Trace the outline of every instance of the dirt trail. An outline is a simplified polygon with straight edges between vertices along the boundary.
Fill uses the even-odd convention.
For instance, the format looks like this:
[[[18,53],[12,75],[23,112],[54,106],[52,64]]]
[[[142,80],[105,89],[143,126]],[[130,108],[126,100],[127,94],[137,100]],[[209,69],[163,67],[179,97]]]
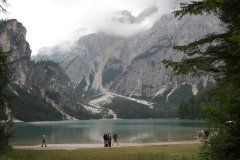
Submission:
[[[77,149],[92,148],[104,148],[103,145],[104,144],[48,144],[48,146],[46,147],[41,147],[41,144],[37,145],[29,146],[13,146],[14,149],[19,149],[36,150],[73,150]],[[114,148],[121,147],[131,147],[148,146],[162,146],[167,145],[190,144],[195,144],[202,143],[198,140],[193,140],[191,141],[184,141],[168,142],[150,143],[120,143],[119,146],[113,146]]]

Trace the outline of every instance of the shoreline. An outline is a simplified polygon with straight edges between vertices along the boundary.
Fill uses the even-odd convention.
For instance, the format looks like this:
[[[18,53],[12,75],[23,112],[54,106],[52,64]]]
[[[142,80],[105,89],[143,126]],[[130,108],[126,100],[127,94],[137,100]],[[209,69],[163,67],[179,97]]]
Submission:
[[[48,144],[47,147],[41,147],[41,144],[37,145],[16,146],[18,145],[14,146],[13,144],[13,149],[18,149],[35,150],[74,150],[78,149],[97,148],[105,148],[103,144]],[[190,141],[180,141],[166,142],[148,143],[119,143],[119,145],[118,147],[115,143],[111,148],[128,147],[135,147],[152,146],[159,146],[172,145],[176,145],[193,144],[198,144],[202,143],[198,140],[192,140]]]

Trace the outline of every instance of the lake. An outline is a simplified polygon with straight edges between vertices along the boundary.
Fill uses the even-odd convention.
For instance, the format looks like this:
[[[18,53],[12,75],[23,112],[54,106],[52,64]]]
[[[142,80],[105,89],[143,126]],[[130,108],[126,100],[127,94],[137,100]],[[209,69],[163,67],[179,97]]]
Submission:
[[[171,119],[155,119],[133,120],[127,120],[120,119],[116,120],[91,120],[71,121],[49,122],[22,122],[14,123],[13,131],[15,132],[15,136],[11,143],[15,145],[33,145],[40,144],[43,133],[47,136],[47,142],[56,144],[73,143],[84,144],[88,143],[90,144],[103,143],[102,137],[105,132],[108,132],[112,134],[117,133],[119,142],[130,143],[151,143],[160,142],[175,141],[192,140],[196,139],[197,133],[200,129],[205,128],[205,123],[202,121],[187,120]]]

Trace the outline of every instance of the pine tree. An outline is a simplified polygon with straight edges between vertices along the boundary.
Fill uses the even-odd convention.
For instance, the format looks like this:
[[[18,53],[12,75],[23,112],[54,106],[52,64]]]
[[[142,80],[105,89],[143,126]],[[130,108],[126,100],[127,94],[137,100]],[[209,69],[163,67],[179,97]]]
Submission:
[[[188,4],[185,3],[181,4],[180,10],[175,11],[175,16],[179,17],[180,19],[187,14],[198,15],[214,14],[222,21],[224,32],[220,33],[210,34],[201,39],[183,46],[174,46],[175,49],[184,53],[189,57],[180,62],[174,62],[170,60],[164,60],[163,62],[167,67],[172,66],[174,74],[185,74],[190,73],[194,76],[198,76],[204,74],[212,75],[217,82],[216,87],[213,92],[213,98],[215,103],[212,103],[206,106],[205,112],[208,120],[212,125],[212,132],[209,138],[206,142],[205,149],[205,159],[232,160],[240,159],[240,82],[240,0],[202,0],[200,1],[194,1]]]
[[[6,95],[4,94],[4,90],[9,82],[10,80],[10,70],[8,62],[8,53],[10,52],[2,52],[0,49],[0,111],[2,116],[0,120],[0,121],[3,120],[6,122],[0,122],[0,155],[4,153],[8,147],[9,139],[11,136],[11,130],[10,132],[11,124],[11,120],[9,120],[7,115],[6,112],[6,107],[8,104]]]
[[[5,52],[0,49],[0,112],[1,112],[3,116],[0,120],[3,120],[6,122],[2,122],[0,121],[0,156],[6,151],[9,141],[10,136],[11,138],[10,127],[11,121],[6,120],[8,119],[8,118],[6,114],[7,99],[4,93],[4,88],[6,87],[10,80],[10,70],[8,62],[8,56],[9,52]],[[5,0],[1,0],[0,7],[0,12],[6,12],[6,9],[3,7],[7,5],[7,1]]]

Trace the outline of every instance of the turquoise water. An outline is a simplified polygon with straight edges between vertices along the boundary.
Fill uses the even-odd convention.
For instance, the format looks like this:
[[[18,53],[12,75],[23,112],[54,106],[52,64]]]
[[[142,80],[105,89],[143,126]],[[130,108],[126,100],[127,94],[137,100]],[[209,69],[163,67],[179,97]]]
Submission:
[[[123,120],[94,120],[72,121],[48,122],[25,122],[15,123],[13,129],[15,133],[15,137],[12,141],[12,144],[21,145],[32,145],[41,143],[41,138],[44,133],[47,137],[47,142],[50,143],[60,144],[65,143],[102,143],[102,137],[105,132],[108,132],[112,134],[117,133],[118,135],[119,142],[130,143],[147,143],[162,142],[173,141],[192,140],[196,139],[197,133],[200,129],[204,128],[204,122],[202,121],[183,120],[173,119],[161,119],[127,120]]]

